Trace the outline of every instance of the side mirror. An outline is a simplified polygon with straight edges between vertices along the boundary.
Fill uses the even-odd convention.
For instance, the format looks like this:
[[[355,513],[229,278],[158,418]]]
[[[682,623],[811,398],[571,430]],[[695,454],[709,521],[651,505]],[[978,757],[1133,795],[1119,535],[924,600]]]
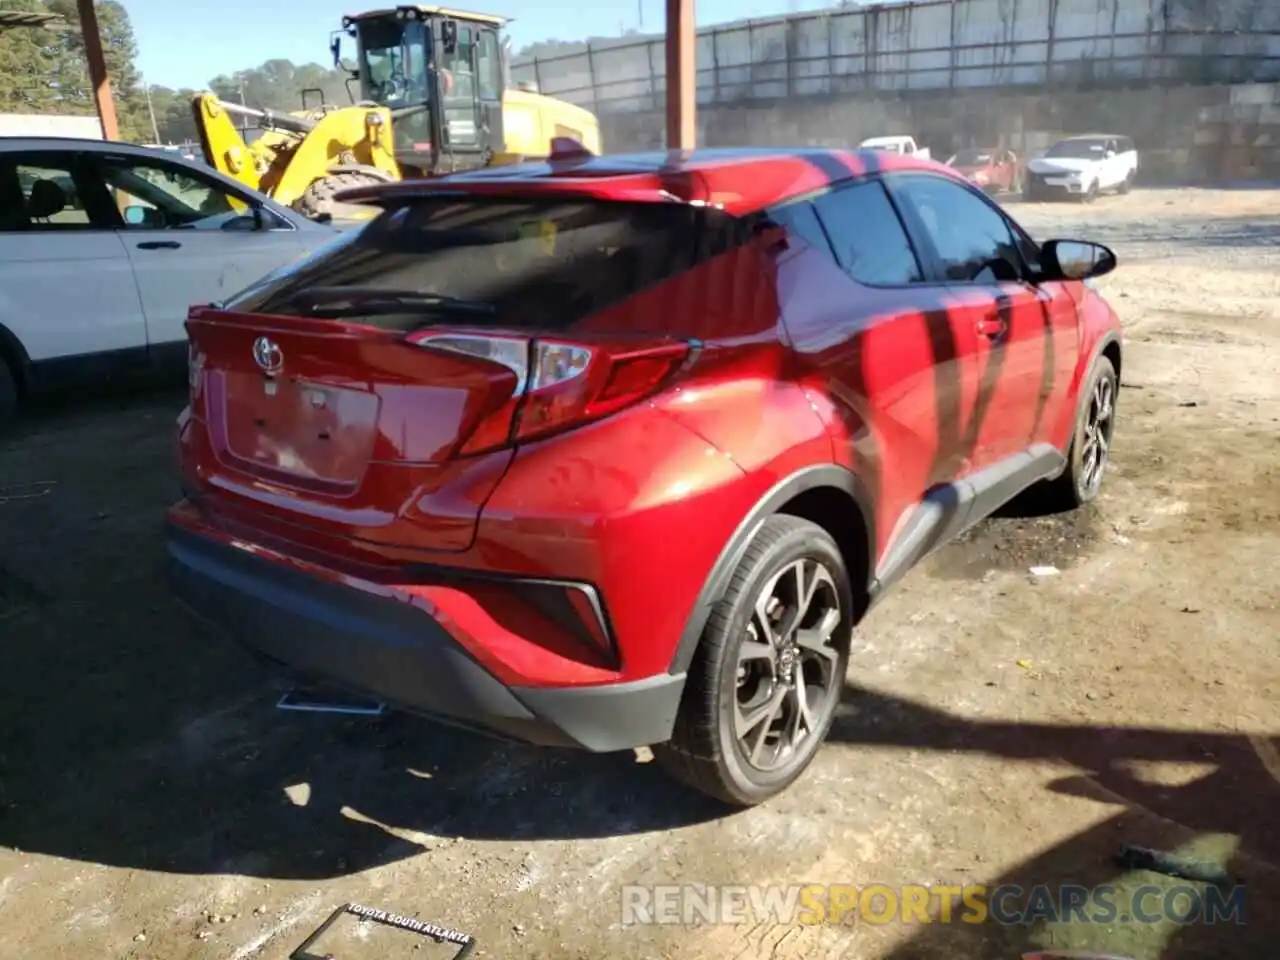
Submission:
[[[250,214],[243,214],[231,218],[227,220],[222,224],[220,230],[228,232],[252,232],[260,229],[259,225],[255,217]]]
[[[331,40],[330,49],[332,57],[332,61],[335,68],[342,67],[342,57],[341,53],[342,45],[341,35],[334,35]]]
[[[166,226],[164,214],[159,209],[138,204],[133,204],[125,207],[122,213],[125,224],[130,226],[160,229]]]
[[[1115,150],[1107,150],[1105,155],[1107,159],[1113,158],[1117,155]]]
[[[458,29],[457,22],[452,20],[445,20],[442,25],[441,37],[444,51],[451,54],[456,51],[458,40]]]
[[[231,232],[250,232],[259,231],[267,228],[266,220],[262,209],[256,206],[250,206],[245,213],[227,219],[221,226],[221,230]]]
[[[1041,265],[1047,280],[1069,280],[1078,281],[1099,277],[1111,272],[1117,267],[1117,260],[1113,250],[1103,245],[1085,241],[1055,239],[1045,242],[1041,247]]]

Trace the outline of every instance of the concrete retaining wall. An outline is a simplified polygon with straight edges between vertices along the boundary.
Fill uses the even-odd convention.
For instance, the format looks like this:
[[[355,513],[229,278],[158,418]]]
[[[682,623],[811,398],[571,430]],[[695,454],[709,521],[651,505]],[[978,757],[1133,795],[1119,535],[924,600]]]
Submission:
[[[1054,88],[1062,86],[1280,81],[1280,4],[1274,0],[917,0],[830,9],[818,12],[731,23],[699,30],[697,46],[697,96],[703,106],[874,92],[947,91],[997,87]],[[535,82],[542,92],[585,106],[599,114],[661,109],[665,88],[665,38],[658,36],[587,41],[552,57],[519,57],[512,65],[514,79]]]

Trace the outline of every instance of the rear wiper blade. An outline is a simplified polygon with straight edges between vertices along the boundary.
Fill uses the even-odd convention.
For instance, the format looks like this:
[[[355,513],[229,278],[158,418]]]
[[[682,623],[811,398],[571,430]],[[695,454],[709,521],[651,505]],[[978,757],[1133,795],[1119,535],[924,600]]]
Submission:
[[[496,312],[494,305],[488,302],[412,290],[346,286],[308,287],[289,298],[289,305],[309,307],[311,312],[335,316],[347,313],[387,312],[399,309],[433,309],[491,315]]]

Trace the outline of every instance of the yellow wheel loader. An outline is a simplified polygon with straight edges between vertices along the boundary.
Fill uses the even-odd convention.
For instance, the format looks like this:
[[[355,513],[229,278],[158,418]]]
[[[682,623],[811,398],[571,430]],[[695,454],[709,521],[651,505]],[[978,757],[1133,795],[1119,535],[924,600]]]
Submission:
[[[505,18],[423,5],[405,5],[345,17],[329,44],[335,66],[347,72],[354,105],[281,114],[221,100],[209,92],[193,98],[193,113],[207,163],[311,217],[361,215],[353,208],[340,209],[333,197],[341,190],[374,182],[425,177],[549,156],[553,138],[574,138],[593,154],[602,152],[597,117],[581,107],[510,85],[509,50],[501,35]],[[265,133],[250,145],[243,140],[235,119],[251,119]],[[357,63],[342,58],[343,35],[355,40]]]
[[[395,154],[405,177],[433,176],[478,167],[549,156],[552,138],[565,137],[577,140],[593,154],[601,153],[598,119],[590,112],[573,104],[511,86],[508,47],[501,34],[507,19],[497,16],[415,4],[346,16],[331,41],[334,66],[346,71],[359,88],[359,102],[387,106],[393,114]],[[355,41],[356,64],[342,58],[343,34]]]
[[[402,179],[394,154],[390,110],[372,105],[281,114],[224,101],[209,92],[193,97],[193,112],[205,159],[211,166],[309,217],[322,218],[340,213],[333,201],[334,194],[348,187]],[[251,144],[246,144],[236,120],[252,120],[264,133]]]

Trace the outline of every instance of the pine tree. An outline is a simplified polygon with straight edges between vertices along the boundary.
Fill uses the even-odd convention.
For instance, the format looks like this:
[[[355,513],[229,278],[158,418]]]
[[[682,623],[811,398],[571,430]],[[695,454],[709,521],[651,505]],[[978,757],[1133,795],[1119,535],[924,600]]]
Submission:
[[[0,30],[0,111],[20,113],[62,112],[58,78],[65,72],[69,56],[65,43],[65,33],[63,29],[18,27]],[[7,0],[3,9],[10,11],[41,13],[52,12],[42,0]]]
[[[124,7],[114,0],[97,0],[96,10],[104,57],[115,104],[120,136],[127,140],[150,140],[149,124],[144,95],[139,86],[140,78],[136,67],[137,47],[130,20]],[[92,112],[96,109],[89,77],[83,37],[76,0],[46,0],[47,9],[61,15],[71,27],[62,34],[66,54],[61,62],[64,72],[58,79],[60,87],[65,91],[61,112],[74,113]]]

